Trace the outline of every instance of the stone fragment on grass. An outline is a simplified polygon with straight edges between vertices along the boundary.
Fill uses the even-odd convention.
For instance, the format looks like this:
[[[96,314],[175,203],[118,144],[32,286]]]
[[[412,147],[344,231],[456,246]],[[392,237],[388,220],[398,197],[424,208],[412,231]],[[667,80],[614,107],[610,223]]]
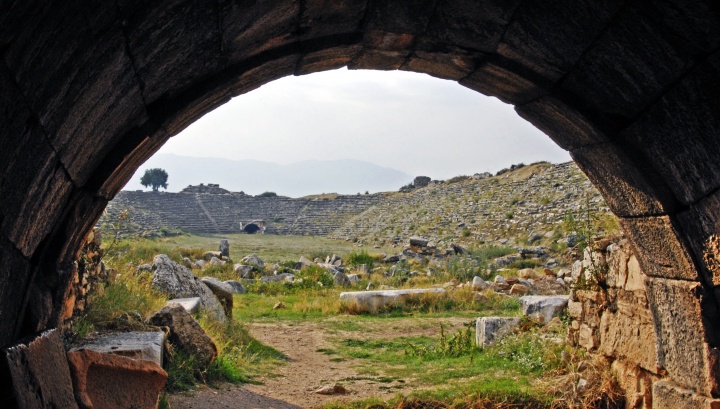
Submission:
[[[258,256],[255,254],[251,254],[245,257],[240,261],[244,264],[249,265],[255,265],[261,268],[264,268],[265,264],[263,260]]]
[[[344,292],[340,294],[340,299],[341,303],[352,306],[357,312],[376,312],[381,308],[395,303],[402,304],[409,298],[421,296],[425,294],[435,294],[441,296],[446,293],[444,289],[440,288],[430,288],[426,289],[392,290],[367,291],[349,292]]]
[[[239,282],[234,280],[228,280],[223,282],[230,290],[232,292],[236,294],[245,294],[246,290],[243,285]]]
[[[205,332],[196,320],[183,308],[175,303],[164,307],[151,317],[150,321],[153,325],[169,327],[170,331],[168,339],[170,343],[178,347],[195,356],[198,361],[205,367],[209,366],[217,357],[217,348],[213,341]]]
[[[521,303],[523,314],[538,320],[543,324],[549,322],[553,317],[558,316],[567,307],[569,296],[565,295],[549,296],[539,296],[524,296],[519,299]]]
[[[219,243],[219,250],[222,256],[227,257],[229,257],[229,244],[228,240],[224,239],[221,239]]]
[[[215,295],[218,299],[223,307],[225,314],[227,318],[232,318],[233,300],[233,293],[232,288],[226,285],[218,279],[213,277],[203,277],[201,280]]]
[[[489,346],[501,337],[513,331],[520,323],[520,318],[500,317],[482,317],[477,319],[476,324],[476,344],[482,348]]]
[[[175,262],[169,259],[167,255],[161,254],[155,256],[153,263],[154,271],[152,282],[152,286],[156,289],[172,298],[200,297],[200,306],[209,316],[222,322],[225,322],[227,318],[222,305],[219,300],[211,290],[196,276],[186,268]]]
[[[509,294],[512,295],[516,295],[523,296],[530,292],[530,288],[527,286],[523,284],[517,283],[519,284],[514,284],[510,289]]]
[[[479,276],[475,276],[472,281],[472,287],[474,291],[481,291],[487,289],[489,286],[489,284]]]

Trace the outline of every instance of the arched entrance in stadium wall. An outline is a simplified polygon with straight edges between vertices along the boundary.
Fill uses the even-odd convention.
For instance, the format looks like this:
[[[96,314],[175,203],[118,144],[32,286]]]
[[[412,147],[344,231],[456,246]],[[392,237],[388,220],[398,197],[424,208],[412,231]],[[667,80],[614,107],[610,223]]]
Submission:
[[[718,396],[720,331],[718,308],[720,269],[718,212],[720,208],[720,17],[716,3],[699,0],[657,2],[537,1],[415,0],[409,1],[303,0],[256,2],[232,1],[115,2],[75,1],[5,1],[0,8],[0,170],[0,344],[5,345],[58,323],[71,270],[82,240],[109,201],[124,185],[136,169],[169,138],[218,105],[278,78],[337,68],[417,71],[452,81],[515,105],[516,111],[568,151],[602,193],[624,227],[649,278],[647,286],[660,344],[660,361],[674,381],[707,396]]]

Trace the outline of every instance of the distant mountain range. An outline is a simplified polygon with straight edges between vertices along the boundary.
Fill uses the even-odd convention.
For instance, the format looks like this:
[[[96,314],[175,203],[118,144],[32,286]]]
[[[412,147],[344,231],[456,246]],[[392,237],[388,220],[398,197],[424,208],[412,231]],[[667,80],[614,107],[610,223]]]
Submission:
[[[271,191],[283,196],[298,197],[314,194],[327,193],[352,194],[368,192],[395,191],[414,180],[412,176],[395,169],[383,167],[367,162],[356,160],[309,160],[286,165],[254,160],[233,160],[214,158],[189,157],[170,154],[157,154],[140,167],[124,189],[129,190],[147,189],[140,184],[140,179],[147,168],[164,168],[169,175],[167,191],[177,192],[188,186],[203,183],[219,184],[221,188],[236,192],[242,191],[248,194],[256,195],[267,191]]]

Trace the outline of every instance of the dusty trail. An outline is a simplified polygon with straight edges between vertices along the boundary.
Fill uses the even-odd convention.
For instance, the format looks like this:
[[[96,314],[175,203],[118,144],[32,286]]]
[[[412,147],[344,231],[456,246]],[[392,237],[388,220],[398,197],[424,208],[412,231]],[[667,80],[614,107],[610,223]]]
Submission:
[[[328,355],[317,351],[324,348],[333,348],[332,340],[340,338],[392,338],[401,336],[436,335],[440,321],[452,328],[458,327],[468,319],[446,319],[433,320],[433,325],[418,325],[418,321],[413,319],[393,321],[392,329],[381,324],[362,332],[331,331],[317,323],[303,322],[291,325],[276,323],[257,323],[248,325],[251,334],[260,341],[284,353],[288,358],[288,362],[276,370],[278,376],[260,378],[261,385],[226,386],[220,389],[202,388],[191,395],[181,394],[174,395],[170,398],[172,409],[224,409],[229,408],[246,409],[265,408],[282,409],[313,408],[331,401],[348,401],[372,397],[387,399],[399,393],[408,394],[412,389],[411,385],[400,383],[383,383],[358,372],[353,366],[353,359],[337,362],[331,361],[335,355]],[[321,385],[340,383],[347,389],[347,394],[327,396],[314,393]]]

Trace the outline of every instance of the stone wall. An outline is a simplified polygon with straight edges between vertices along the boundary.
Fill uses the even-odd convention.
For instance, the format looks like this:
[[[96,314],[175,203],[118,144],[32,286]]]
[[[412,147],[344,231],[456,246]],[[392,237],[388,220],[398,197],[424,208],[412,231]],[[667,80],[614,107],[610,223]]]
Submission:
[[[602,242],[598,251],[592,252],[586,251],[584,261],[578,261],[574,267],[575,274],[583,274],[587,284],[579,284],[571,293],[568,309],[571,325],[568,331],[568,342],[592,353],[604,355],[611,363],[611,367],[621,387],[626,392],[626,408],[676,408],[693,401],[690,407],[715,408],[718,402],[695,394],[695,392],[679,386],[670,379],[664,365],[665,358],[655,324],[655,317],[660,316],[648,300],[647,286],[649,278],[645,275],[627,240],[623,239],[613,243]],[[684,323],[674,316],[676,328],[680,328]],[[682,344],[673,347],[683,349]]]
[[[102,258],[105,250],[101,248],[102,244],[102,234],[99,228],[95,228],[88,236],[82,249],[78,260],[73,267],[71,282],[66,294],[64,307],[61,317],[61,322],[68,326],[73,317],[79,316],[85,309],[87,305],[87,297],[91,294],[96,292],[97,288],[103,285],[114,278],[114,271],[111,269],[106,269]]]

